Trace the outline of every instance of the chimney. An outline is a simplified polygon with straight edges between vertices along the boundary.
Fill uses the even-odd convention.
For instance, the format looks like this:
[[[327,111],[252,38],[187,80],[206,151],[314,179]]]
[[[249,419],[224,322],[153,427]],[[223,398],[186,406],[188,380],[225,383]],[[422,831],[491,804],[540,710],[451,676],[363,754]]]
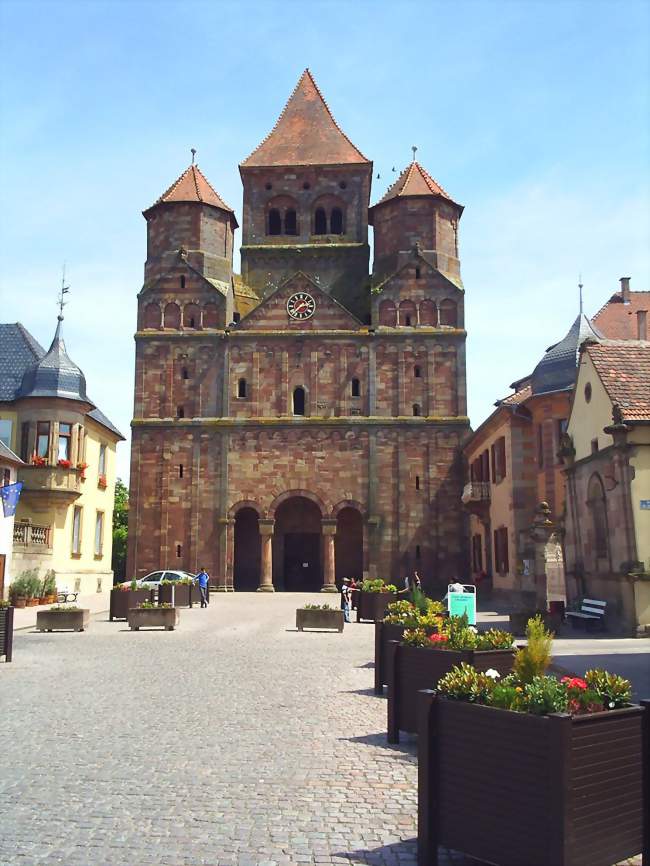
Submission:
[[[636,316],[637,314],[637,330],[638,332],[637,339],[641,341],[648,341],[647,324],[647,310],[638,310]]]
[[[630,303],[630,277],[620,277],[621,291],[621,295],[624,303]]]

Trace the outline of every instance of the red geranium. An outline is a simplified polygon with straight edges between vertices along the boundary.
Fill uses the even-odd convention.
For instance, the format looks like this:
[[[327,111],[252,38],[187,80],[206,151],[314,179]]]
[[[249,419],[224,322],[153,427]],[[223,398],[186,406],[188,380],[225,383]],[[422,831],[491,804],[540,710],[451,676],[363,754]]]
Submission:
[[[587,690],[588,687],[586,682],[582,678],[574,677],[567,677],[562,678],[561,682],[566,685],[567,689],[571,689],[576,688],[582,690]]]
[[[440,633],[436,633],[431,635],[429,639],[431,643],[435,644],[438,643],[443,643],[448,641],[448,635]]]

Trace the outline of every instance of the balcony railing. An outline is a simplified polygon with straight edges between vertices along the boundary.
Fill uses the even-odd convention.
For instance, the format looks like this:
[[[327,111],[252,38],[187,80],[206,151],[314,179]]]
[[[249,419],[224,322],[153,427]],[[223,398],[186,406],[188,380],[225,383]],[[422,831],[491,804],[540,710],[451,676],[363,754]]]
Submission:
[[[59,494],[77,494],[81,493],[80,482],[81,471],[73,467],[27,465],[18,470],[18,480],[23,482],[25,491],[38,492],[51,492]]]
[[[471,502],[486,502],[490,500],[490,486],[489,482],[483,482],[471,481],[465,485],[461,499],[462,499],[463,504],[468,504]]]
[[[14,524],[13,541],[14,548],[26,548],[49,549],[50,545],[51,527],[22,523],[18,523]]]

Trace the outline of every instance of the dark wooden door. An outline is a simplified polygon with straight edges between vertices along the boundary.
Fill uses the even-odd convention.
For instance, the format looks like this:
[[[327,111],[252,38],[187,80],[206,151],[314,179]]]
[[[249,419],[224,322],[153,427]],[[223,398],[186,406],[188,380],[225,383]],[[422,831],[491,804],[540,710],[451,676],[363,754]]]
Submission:
[[[285,533],[284,538],[284,583],[287,591],[319,591],[322,587],[321,554],[321,535],[317,533]]]

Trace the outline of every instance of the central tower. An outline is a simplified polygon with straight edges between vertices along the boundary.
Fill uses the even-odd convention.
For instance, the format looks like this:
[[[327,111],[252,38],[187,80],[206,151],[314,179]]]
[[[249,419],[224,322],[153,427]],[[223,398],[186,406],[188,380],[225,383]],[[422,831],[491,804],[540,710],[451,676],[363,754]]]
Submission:
[[[305,70],[272,131],[239,167],[243,185],[243,233],[241,253],[242,280],[264,297],[298,270],[308,274],[329,294],[364,322],[369,314],[369,276],[368,211],[373,164],[352,143],[337,125],[309,70]]]

